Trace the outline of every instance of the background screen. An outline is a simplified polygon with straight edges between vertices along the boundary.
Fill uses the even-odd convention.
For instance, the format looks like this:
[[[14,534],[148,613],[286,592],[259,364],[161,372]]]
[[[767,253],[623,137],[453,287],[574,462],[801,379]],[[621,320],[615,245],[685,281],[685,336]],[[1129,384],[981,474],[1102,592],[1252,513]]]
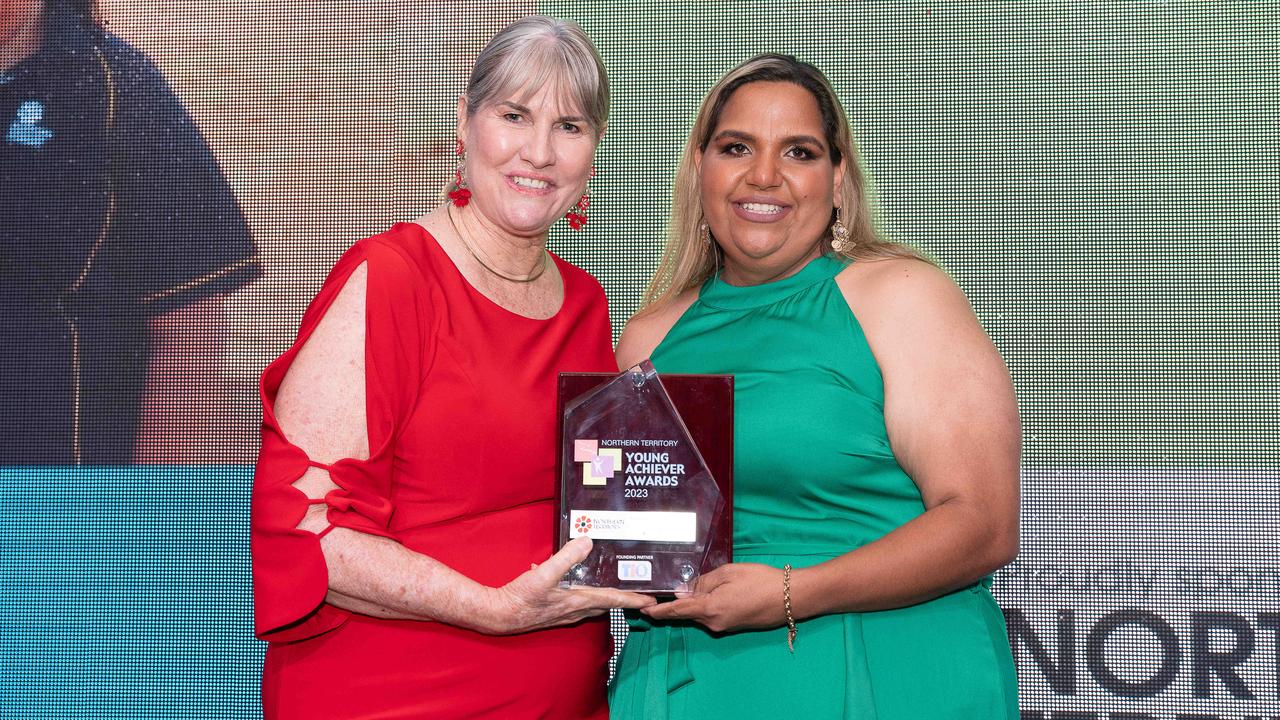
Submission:
[[[933,254],[963,288],[1012,371],[1024,422],[1023,549],[993,587],[1009,622],[1024,718],[1280,718],[1280,442],[1280,201],[1280,2],[775,3],[266,1],[102,0],[99,17],[113,36],[108,77],[91,54],[51,54],[39,84],[19,66],[0,72],[0,385],[0,718],[256,717],[263,645],[252,638],[247,505],[259,414],[256,377],[292,340],[302,311],[339,255],[355,241],[434,208],[453,169],[455,105],[476,52],[505,23],[534,12],[577,20],[598,45],[610,74],[613,102],[585,231],[552,228],[551,249],[601,279],[617,332],[637,307],[662,245],[672,176],[698,104],[719,75],[758,51],[790,52],[828,73],[854,125],[887,235]]]

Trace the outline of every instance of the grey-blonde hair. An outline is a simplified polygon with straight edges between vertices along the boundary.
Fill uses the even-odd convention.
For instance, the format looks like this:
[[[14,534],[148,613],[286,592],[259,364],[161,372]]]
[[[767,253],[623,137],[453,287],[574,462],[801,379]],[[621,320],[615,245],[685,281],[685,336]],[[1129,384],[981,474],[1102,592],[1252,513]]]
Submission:
[[[921,257],[919,253],[906,246],[885,241],[877,231],[869,187],[846,115],[828,79],[815,67],[787,55],[765,54],[751,58],[731,70],[716,83],[702,103],[684,149],[674,182],[672,209],[667,242],[657,270],[646,291],[641,312],[653,310],[686,290],[701,285],[715,270],[718,262],[714,248],[701,241],[700,229],[705,220],[700,199],[700,180],[695,162],[696,156],[706,149],[730,96],[743,86],[755,82],[790,82],[811,93],[817,102],[832,163],[837,165],[844,159],[843,178],[839,199],[852,247],[842,255],[854,260],[881,257]],[[832,252],[830,236],[822,240],[824,251]]]
[[[603,132],[608,119],[609,89],[605,67],[595,46],[579,26],[569,21],[537,15],[532,15],[513,22],[492,38],[477,57],[464,93],[469,117],[487,104],[513,98],[520,100],[530,96],[549,83],[574,107],[581,111],[598,139]]]

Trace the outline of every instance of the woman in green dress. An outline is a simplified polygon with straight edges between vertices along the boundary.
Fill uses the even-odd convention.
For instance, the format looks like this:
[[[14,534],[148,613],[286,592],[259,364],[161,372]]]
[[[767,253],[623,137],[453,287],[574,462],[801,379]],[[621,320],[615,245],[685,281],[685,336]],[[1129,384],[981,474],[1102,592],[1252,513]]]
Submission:
[[[1017,719],[1016,677],[1001,613],[989,592],[989,575],[1014,557],[1017,551],[1019,423],[1008,371],[958,288],[946,274],[908,249],[879,239],[847,120],[827,79],[816,68],[789,57],[765,54],[738,66],[716,85],[702,105],[677,175],[671,235],[644,309],[628,324],[616,352],[623,368],[650,356],[659,372],[735,374],[735,562],[701,577],[689,594],[635,615],[610,694],[613,718],[846,718],[886,720]]]

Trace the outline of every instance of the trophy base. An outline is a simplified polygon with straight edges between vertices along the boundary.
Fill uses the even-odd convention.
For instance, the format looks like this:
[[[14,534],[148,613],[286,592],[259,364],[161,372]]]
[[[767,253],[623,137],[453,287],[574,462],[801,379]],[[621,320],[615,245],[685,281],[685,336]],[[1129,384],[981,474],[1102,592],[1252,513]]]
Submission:
[[[692,590],[692,585],[701,572],[702,554],[689,551],[627,550],[607,541],[598,541],[590,557],[573,567],[561,583],[561,587],[610,587],[647,594],[665,595]]]

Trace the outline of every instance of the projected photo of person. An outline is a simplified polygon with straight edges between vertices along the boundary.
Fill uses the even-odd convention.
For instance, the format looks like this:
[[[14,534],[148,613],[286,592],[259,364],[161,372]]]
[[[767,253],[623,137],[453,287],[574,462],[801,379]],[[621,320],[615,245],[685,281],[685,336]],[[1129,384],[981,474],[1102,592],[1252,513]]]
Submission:
[[[553,555],[556,382],[560,371],[615,371],[605,294],[597,280],[546,250],[549,229],[564,218],[575,229],[585,222],[593,158],[606,126],[609,96],[605,69],[593,44],[575,24],[532,15],[504,28],[480,51],[457,110],[458,169],[446,203],[421,218],[359,241],[339,260],[303,317],[296,342],[262,373],[263,439],[253,489],[252,546],[257,635],[269,642],[261,684],[265,718],[381,717],[603,718],[611,642],[603,615],[611,607],[647,607],[653,598],[609,589],[563,590],[557,584],[590,550],[590,540],[573,541]]]
[[[226,328],[222,297],[260,275],[253,244],[238,204],[201,134],[153,62],[100,25],[94,0],[17,0],[0,10],[0,385],[0,464],[25,465],[219,461],[218,434],[225,429],[221,357]]]
[[[735,374],[734,562],[700,577],[689,596],[645,609],[634,618],[619,664],[610,700],[614,718],[740,718],[1017,719],[1016,677],[1000,609],[989,592],[990,574],[1010,561],[1018,547],[1019,426],[1010,376],[962,294],[946,274],[908,249],[882,240],[872,224],[869,195],[847,119],[825,75],[788,55],[762,55],[740,64],[717,83],[701,106],[677,173],[671,234],[645,307],[626,327],[617,350],[622,368],[649,357],[660,372]]]

